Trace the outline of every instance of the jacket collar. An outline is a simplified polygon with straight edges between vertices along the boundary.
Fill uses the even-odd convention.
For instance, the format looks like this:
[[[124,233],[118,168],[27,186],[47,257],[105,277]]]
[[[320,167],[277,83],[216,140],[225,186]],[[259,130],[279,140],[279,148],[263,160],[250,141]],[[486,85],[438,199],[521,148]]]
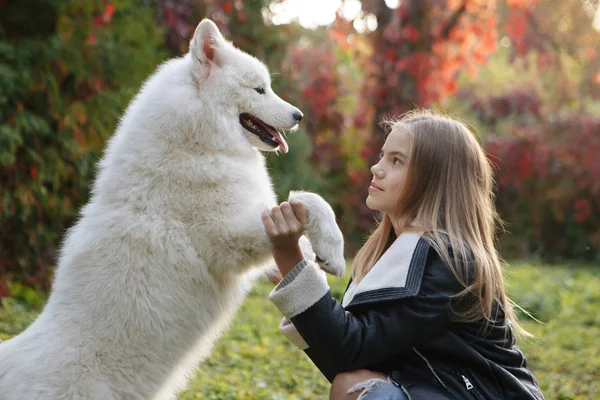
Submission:
[[[341,304],[345,307],[374,302],[410,297],[416,295],[420,288],[429,245],[422,237],[422,233],[405,232],[398,237],[359,283],[350,282]]]

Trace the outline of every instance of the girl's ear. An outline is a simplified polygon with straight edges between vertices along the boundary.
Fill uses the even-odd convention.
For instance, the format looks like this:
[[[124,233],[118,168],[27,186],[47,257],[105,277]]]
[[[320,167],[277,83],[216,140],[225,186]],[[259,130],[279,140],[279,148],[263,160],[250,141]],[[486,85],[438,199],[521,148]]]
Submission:
[[[205,65],[212,63],[220,66],[220,58],[218,53],[222,48],[225,41],[223,37],[215,23],[208,19],[203,19],[198,25],[190,44],[190,51],[192,54],[201,64]]]

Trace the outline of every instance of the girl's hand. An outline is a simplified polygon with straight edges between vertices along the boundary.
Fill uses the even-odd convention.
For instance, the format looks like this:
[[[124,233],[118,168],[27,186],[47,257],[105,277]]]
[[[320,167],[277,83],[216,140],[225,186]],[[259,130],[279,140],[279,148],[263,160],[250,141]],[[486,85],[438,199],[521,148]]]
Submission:
[[[298,263],[304,259],[298,243],[300,238],[305,232],[308,219],[306,210],[303,203],[299,201],[290,202],[284,202],[279,205],[272,208],[270,213],[266,209],[262,214],[262,219],[266,233],[273,247],[273,255],[276,263],[283,277]]]

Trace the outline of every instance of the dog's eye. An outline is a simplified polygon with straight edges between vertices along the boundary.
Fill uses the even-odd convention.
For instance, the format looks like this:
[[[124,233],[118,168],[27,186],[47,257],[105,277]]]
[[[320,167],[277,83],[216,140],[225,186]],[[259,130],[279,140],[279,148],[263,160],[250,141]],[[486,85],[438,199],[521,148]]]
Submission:
[[[263,86],[259,86],[259,87],[254,88],[255,91],[260,94],[265,94],[265,90]]]

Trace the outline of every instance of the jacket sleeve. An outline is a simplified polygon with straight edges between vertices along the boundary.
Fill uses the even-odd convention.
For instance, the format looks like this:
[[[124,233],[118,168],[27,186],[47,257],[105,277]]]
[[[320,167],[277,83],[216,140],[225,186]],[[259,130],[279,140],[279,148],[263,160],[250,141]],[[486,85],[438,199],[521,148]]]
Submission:
[[[326,284],[317,290],[316,278],[320,273],[319,268],[310,261],[296,277],[282,288],[271,293],[270,299],[291,322],[306,344],[305,352],[330,381],[337,373],[368,367],[400,354],[429,339],[448,327],[450,320],[449,310],[450,298],[462,289],[459,283],[452,275],[450,270],[434,251],[430,251],[423,274],[420,290],[415,296],[401,299],[375,303],[354,312],[346,311],[338,301],[332,297]],[[305,282],[310,282],[312,286],[305,286]]]

